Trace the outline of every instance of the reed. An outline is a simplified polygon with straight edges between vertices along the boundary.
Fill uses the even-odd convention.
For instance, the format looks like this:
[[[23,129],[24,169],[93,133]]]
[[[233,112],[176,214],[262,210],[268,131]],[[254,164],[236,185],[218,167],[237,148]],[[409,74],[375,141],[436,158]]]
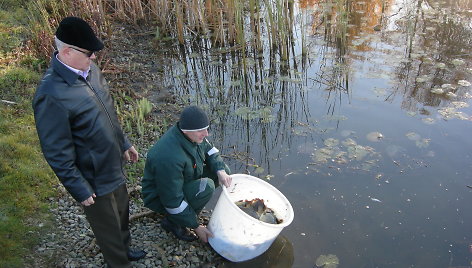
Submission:
[[[28,8],[29,12],[29,18],[31,33],[31,35],[28,46],[32,51],[35,54],[46,63],[54,50],[53,43],[53,38],[55,29],[62,18],[71,7],[64,1],[37,0],[30,3]]]
[[[31,1],[28,6],[29,14],[30,41],[28,46],[40,59],[47,61],[55,49],[53,45],[53,41],[55,30],[62,19],[66,16],[76,16],[81,17],[88,22],[101,39],[108,39],[111,33],[109,21],[106,18],[106,7],[103,0],[86,0],[82,1],[60,0],[39,0]]]
[[[232,47],[236,50],[241,50],[242,55],[246,55],[248,50],[262,52],[265,42],[269,42],[271,49],[278,51],[281,59],[286,60],[290,51],[288,51],[291,34],[293,27],[292,0],[266,0],[262,1],[252,0],[138,0],[83,0],[79,1],[67,0],[38,0],[33,2],[31,9],[31,46],[40,58],[47,59],[54,49],[52,45],[52,36],[57,25],[64,16],[71,15],[82,17],[90,23],[101,39],[108,40],[111,36],[111,30],[109,18],[113,18],[134,24],[142,24],[155,25],[156,39],[167,37],[175,38],[182,45],[192,38],[205,38],[210,37],[211,45],[217,47]]]

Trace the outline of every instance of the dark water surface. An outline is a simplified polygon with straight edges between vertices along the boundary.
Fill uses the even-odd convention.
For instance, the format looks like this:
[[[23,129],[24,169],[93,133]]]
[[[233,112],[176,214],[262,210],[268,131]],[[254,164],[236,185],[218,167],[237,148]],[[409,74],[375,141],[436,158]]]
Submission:
[[[293,7],[294,26],[289,45],[289,57],[284,59],[267,45],[259,54],[248,48],[245,58],[240,51],[213,49],[207,41],[196,41],[183,49],[177,58],[171,58],[165,83],[174,86],[176,95],[184,100],[203,106],[212,113],[211,138],[221,150],[234,173],[247,173],[266,179],[289,199],[295,211],[294,222],[282,231],[282,245],[290,244],[284,258],[264,256],[279,264],[270,267],[314,267],[319,255],[335,254],[339,259],[339,267],[439,267],[470,266],[472,259],[472,190],[465,186],[472,185],[472,112],[471,105],[472,59],[472,1],[386,1],[345,2],[330,5],[314,1],[296,2]],[[340,17],[347,14],[348,22]]]

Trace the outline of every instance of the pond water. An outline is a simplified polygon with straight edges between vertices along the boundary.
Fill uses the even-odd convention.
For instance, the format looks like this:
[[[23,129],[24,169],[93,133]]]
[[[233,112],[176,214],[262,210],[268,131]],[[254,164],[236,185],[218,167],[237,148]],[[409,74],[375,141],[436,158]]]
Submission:
[[[273,267],[314,267],[318,256],[332,254],[339,259],[339,267],[451,267],[472,265],[472,190],[466,186],[472,184],[472,112],[471,105],[472,59],[472,1],[367,0],[352,2],[341,1],[330,4],[318,1],[297,1],[290,6],[293,25],[285,43],[286,54],[270,46],[268,37],[264,36],[261,50],[249,48],[243,51],[232,48],[213,48],[209,40],[191,40],[177,55],[170,53],[165,80],[166,86],[173,86],[176,94],[181,100],[204,106],[211,114],[211,139],[219,148],[234,173],[248,173],[264,179],[276,187],[290,200],[295,212],[295,219],[281,234],[290,251],[282,258],[273,258]]]

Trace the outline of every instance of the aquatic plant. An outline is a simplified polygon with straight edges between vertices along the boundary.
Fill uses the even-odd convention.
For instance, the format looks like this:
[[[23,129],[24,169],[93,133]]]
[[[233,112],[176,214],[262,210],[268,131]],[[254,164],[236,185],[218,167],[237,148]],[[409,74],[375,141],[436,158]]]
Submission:
[[[315,264],[317,267],[332,268],[336,268],[339,264],[339,260],[337,256],[332,254],[328,254],[330,255],[320,255],[316,260]]]
[[[369,141],[376,142],[380,141],[384,137],[382,133],[375,131],[376,132],[371,132],[366,135],[366,137]]]

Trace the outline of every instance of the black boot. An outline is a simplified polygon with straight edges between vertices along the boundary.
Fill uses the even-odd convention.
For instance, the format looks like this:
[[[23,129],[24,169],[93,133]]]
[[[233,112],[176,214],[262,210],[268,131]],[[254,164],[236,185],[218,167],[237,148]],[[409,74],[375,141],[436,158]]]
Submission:
[[[127,254],[128,258],[128,260],[132,261],[136,261],[141,259],[145,257],[147,253],[143,250],[135,249],[129,249]]]
[[[161,226],[164,230],[168,232],[172,232],[177,238],[187,242],[193,241],[197,239],[196,235],[195,235],[191,233],[184,227],[182,227],[176,224],[171,223],[167,218],[163,218],[161,222]]]

